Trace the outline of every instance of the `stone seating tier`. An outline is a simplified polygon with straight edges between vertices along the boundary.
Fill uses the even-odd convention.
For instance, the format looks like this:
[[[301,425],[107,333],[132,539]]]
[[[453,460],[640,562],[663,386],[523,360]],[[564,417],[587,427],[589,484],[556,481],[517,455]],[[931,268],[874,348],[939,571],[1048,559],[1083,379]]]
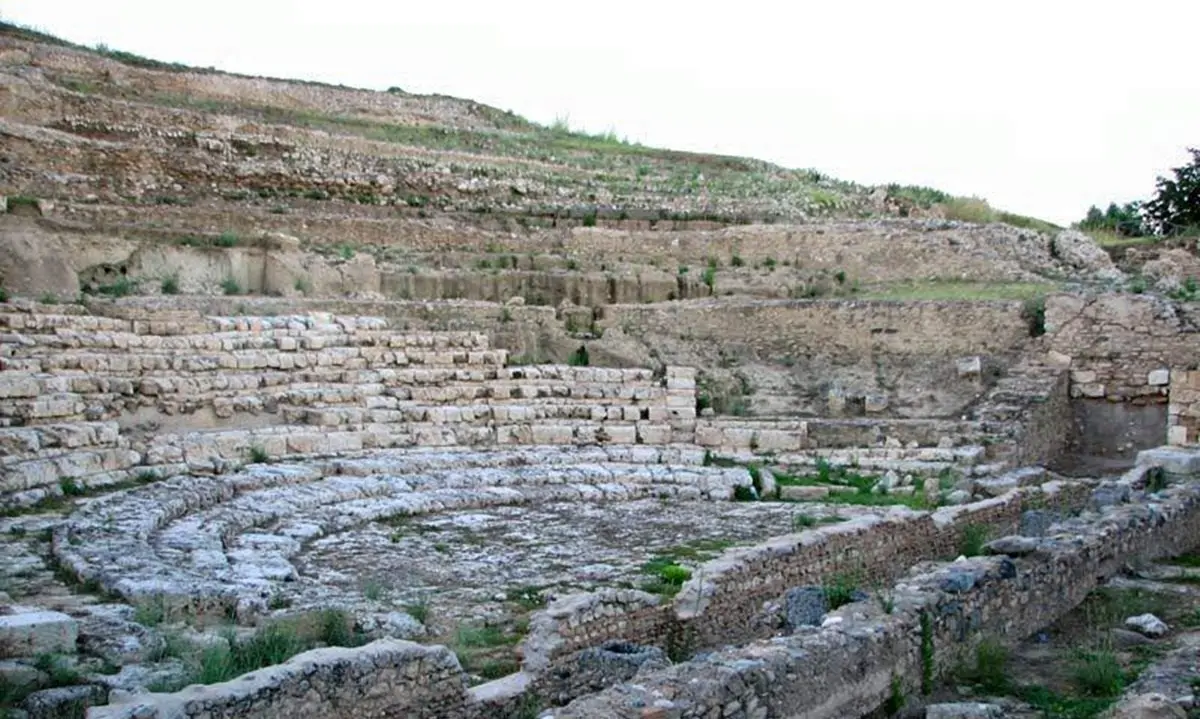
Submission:
[[[296,577],[288,559],[304,542],[372,520],[459,508],[542,501],[624,499],[659,496],[687,499],[730,499],[734,487],[751,483],[746,469],[702,467],[703,452],[695,448],[618,446],[577,449],[536,446],[510,449],[382,450],[365,456],[310,461],[304,464],[253,464],[236,473],[213,477],[185,476],[107,495],[90,502],[55,532],[54,551],[64,566],[84,581],[93,581],[131,601],[161,596],[196,613],[237,608],[240,616],[266,611],[266,602]],[[268,551],[241,552],[238,537],[253,530],[260,539],[264,530],[279,538]]]

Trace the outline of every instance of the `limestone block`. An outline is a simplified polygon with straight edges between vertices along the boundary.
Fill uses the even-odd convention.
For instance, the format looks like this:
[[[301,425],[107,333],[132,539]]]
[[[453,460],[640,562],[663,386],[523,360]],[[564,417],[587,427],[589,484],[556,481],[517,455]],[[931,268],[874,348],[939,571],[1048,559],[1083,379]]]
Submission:
[[[957,359],[956,366],[958,376],[962,378],[978,378],[982,373],[982,359],[978,356],[973,356]]]
[[[709,425],[696,427],[695,444],[706,447],[718,447],[723,445],[725,433],[722,429]]]
[[[1137,464],[1162,467],[1166,472],[1183,475],[1200,473],[1200,450],[1189,450],[1172,447],[1160,447],[1139,452],[1137,458]]]
[[[828,486],[793,486],[785,485],[778,487],[781,499],[792,501],[807,501],[824,499],[828,496],[830,489]]]
[[[748,428],[730,428],[724,431],[724,439],[726,444],[731,447],[739,449],[749,448],[755,439],[755,431]]]
[[[4,373],[0,375],[0,398],[31,397],[37,397],[41,391],[38,381],[30,375]]]
[[[1051,349],[1047,354],[1045,358],[1045,363],[1050,367],[1058,369],[1065,369],[1069,368],[1072,361],[1072,357],[1063,353]]]
[[[696,388],[696,383],[694,373],[690,376],[681,376],[668,374],[666,384],[668,390],[685,391],[693,392]]]
[[[1182,425],[1176,425],[1168,428],[1168,435],[1167,440],[1169,445],[1176,446],[1184,446],[1188,444],[1188,434],[1187,427]]]
[[[669,415],[672,420],[694,420],[696,417],[696,410],[694,406],[690,407],[684,408],[673,408],[669,409]]]
[[[670,441],[671,428],[666,425],[639,422],[637,425],[637,437],[639,442],[645,444],[666,444]]]
[[[531,436],[533,444],[556,445],[569,445],[573,443],[574,433],[571,427],[565,426],[538,424],[532,427]]]
[[[1168,385],[1170,381],[1170,371],[1167,369],[1157,369],[1148,373],[1147,379],[1147,383],[1154,386]]]
[[[1104,384],[1080,384],[1075,387],[1081,396],[1089,398],[1103,398],[1106,393]]]
[[[802,433],[783,430],[766,429],[759,431],[757,439],[759,450],[767,452],[799,451],[803,445],[803,437]]]
[[[844,413],[847,402],[847,397],[844,391],[839,388],[835,387],[830,389],[827,395],[827,402],[828,412],[835,417]]]
[[[1083,384],[1094,383],[1097,378],[1097,372],[1090,370],[1075,370],[1071,372],[1071,382],[1078,384]]]
[[[22,607],[12,607],[17,613],[0,615],[0,657],[28,657],[46,653],[75,652],[79,624],[72,617],[58,612]]]
[[[635,444],[637,439],[637,432],[635,426],[631,425],[608,425],[604,428],[608,436],[610,442],[614,444]]]

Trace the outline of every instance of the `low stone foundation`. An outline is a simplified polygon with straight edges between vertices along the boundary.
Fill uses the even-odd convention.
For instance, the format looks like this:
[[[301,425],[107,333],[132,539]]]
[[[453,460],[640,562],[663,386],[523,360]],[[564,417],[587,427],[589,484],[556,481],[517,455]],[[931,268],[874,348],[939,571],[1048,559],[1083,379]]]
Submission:
[[[224,684],[189,688],[174,695],[146,695],[126,704],[89,710],[90,719],[340,717],[519,717],[533,698],[557,700],[638,674],[636,684],[621,683],[575,701],[555,713],[555,717],[642,717],[649,706],[661,717],[863,716],[879,708],[898,687],[910,695],[928,690],[937,678],[968,658],[984,636],[1013,642],[1056,620],[1127,562],[1178,554],[1195,546],[1200,535],[1200,484],[1174,484],[1150,502],[1114,503],[1141,491],[1153,454],[1139,468],[1097,492],[1083,482],[1023,487],[992,500],[932,513],[889,516],[862,526],[830,527],[777,539],[759,547],[733,551],[711,563],[669,604],[643,592],[619,591],[567,598],[534,616],[521,673],[467,690],[464,675],[447,649],[387,640],[351,650],[318,650]],[[827,615],[821,628],[801,629],[791,636],[769,638],[775,631],[754,629],[745,622],[763,598],[776,597],[795,583],[820,583],[849,562],[881,584],[907,563],[918,563],[890,590]],[[1090,498],[1100,509],[1061,521],[1053,531],[1028,531],[1019,556],[993,556],[928,565],[919,560],[950,555],[966,526],[983,523],[998,533],[1018,532],[1023,507],[1051,510],[1083,506]],[[644,645],[665,643],[668,650],[741,641],[750,643],[665,667],[660,652]]]
[[[357,649],[320,649],[300,654],[285,663],[253,672],[222,684],[194,686],[170,695],[152,695],[117,706],[96,707],[88,710],[88,719],[241,719],[253,716],[262,719],[326,719],[332,717],[360,717],[428,719],[452,716],[469,716],[466,706],[474,702],[467,690],[466,677],[453,653],[443,646],[424,646],[404,641],[382,640]]]
[[[609,717],[643,717],[648,706],[662,719],[720,716],[733,717],[801,716],[816,719],[864,716],[884,705],[897,691],[909,696],[927,692],[938,678],[972,657],[977,645],[985,636],[1012,643],[1060,618],[1128,561],[1169,556],[1194,548],[1200,539],[1200,486],[1189,484],[1170,488],[1156,502],[1104,507],[1098,516],[1070,520],[1055,537],[1038,539],[1021,557],[995,556],[917,568],[895,586],[890,597],[891,611],[878,599],[850,604],[827,616],[822,627],[713,654],[638,677],[637,684],[621,684],[576,701],[553,715],[558,719]]]

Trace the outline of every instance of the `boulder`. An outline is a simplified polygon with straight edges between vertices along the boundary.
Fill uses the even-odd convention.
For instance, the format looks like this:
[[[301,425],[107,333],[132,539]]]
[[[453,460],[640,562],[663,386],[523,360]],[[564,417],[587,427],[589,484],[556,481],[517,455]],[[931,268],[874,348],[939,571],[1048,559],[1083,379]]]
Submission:
[[[1054,237],[1051,243],[1052,254],[1066,264],[1078,270],[1086,272],[1099,279],[1113,280],[1122,278],[1122,273],[1114,267],[1111,257],[1087,235],[1075,230],[1064,230]]]
[[[1169,630],[1168,625],[1153,614],[1148,613],[1140,615],[1133,616],[1126,619],[1124,624],[1128,628],[1138,632],[1147,637],[1156,638],[1164,636]]]

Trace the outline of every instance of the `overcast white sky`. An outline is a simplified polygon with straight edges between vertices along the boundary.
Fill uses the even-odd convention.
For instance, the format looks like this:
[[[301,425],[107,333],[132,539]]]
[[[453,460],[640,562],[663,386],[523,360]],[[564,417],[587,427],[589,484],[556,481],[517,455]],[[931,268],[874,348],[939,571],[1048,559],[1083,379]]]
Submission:
[[[0,0],[0,16],[85,44],[100,43],[155,58],[252,74],[303,78],[380,89],[392,86],[472,98],[546,123],[565,115],[574,127],[617,133],[651,145],[758,157],[791,167],[813,168],[865,184],[896,182],[929,185],[957,194],[982,196],[998,207],[1063,223],[1078,220],[1089,205],[1150,196],[1156,176],[1187,160],[1185,146],[1200,145],[1200,66],[1195,52],[1200,3],[1195,0],[1092,1],[997,0],[741,0],[735,3],[613,0],[585,5],[562,0],[323,1],[215,0],[184,4],[158,0]]]

